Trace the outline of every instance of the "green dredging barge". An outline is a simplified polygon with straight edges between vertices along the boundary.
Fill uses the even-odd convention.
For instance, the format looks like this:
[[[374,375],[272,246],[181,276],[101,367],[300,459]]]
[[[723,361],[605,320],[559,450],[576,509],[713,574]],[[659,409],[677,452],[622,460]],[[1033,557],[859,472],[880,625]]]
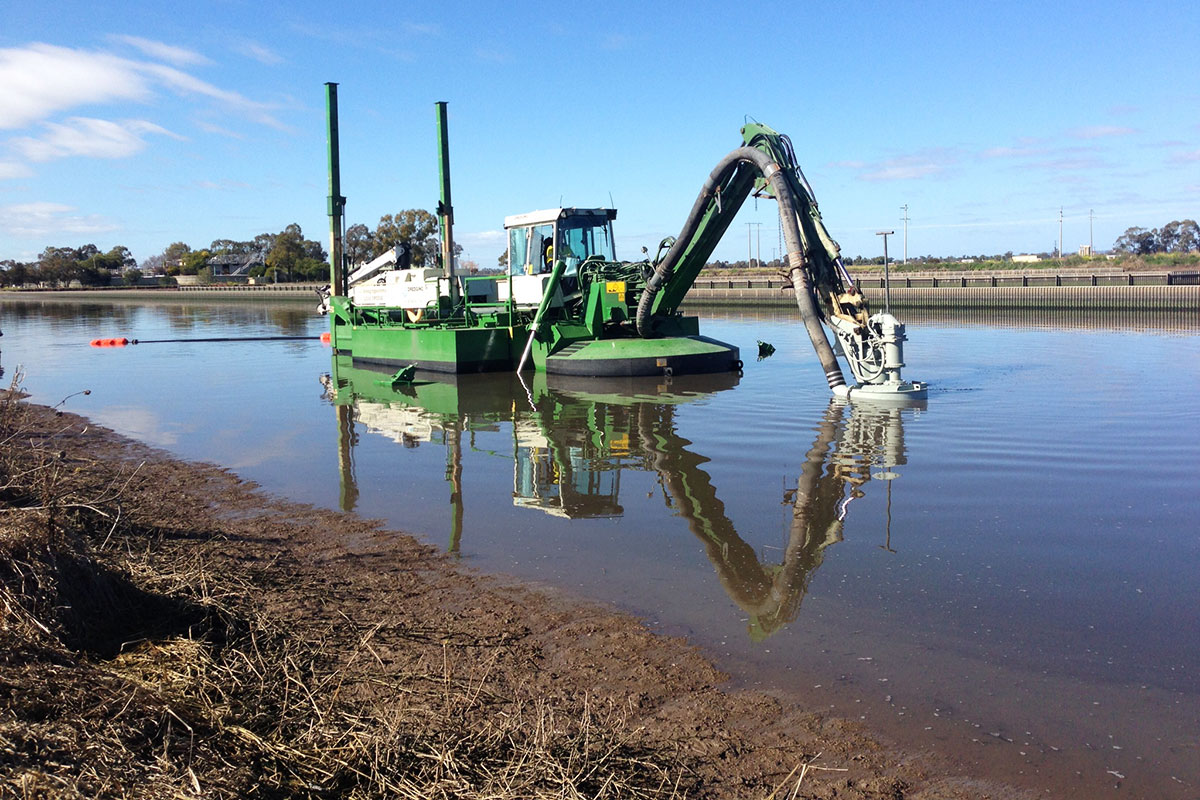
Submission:
[[[446,103],[437,103],[440,192],[438,210],[440,253],[436,265],[413,264],[406,242],[353,269],[346,262],[342,243],[345,199],[341,196],[336,83],[327,86],[331,287],[323,294],[322,309],[331,317],[330,340],[334,351],[361,363],[445,373],[521,371],[529,365],[544,373],[588,377],[671,375],[735,372],[743,367],[737,347],[700,335],[698,318],[680,313],[681,303],[749,194],[778,200],[791,280],[803,321],[833,393],[924,397],[924,386],[900,381],[902,326],[888,314],[871,315],[842,265],[838,246],[828,234],[786,137],[757,122],[742,127],[743,145],[725,157],[710,174],[679,236],[665,238],[654,257],[640,262],[617,261],[612,230],[615,208],[557,208],[506,217],[508,269],[504,275],[460,276],[455,274]],[[861,386],[848,387],[821,323],[827,322]]]

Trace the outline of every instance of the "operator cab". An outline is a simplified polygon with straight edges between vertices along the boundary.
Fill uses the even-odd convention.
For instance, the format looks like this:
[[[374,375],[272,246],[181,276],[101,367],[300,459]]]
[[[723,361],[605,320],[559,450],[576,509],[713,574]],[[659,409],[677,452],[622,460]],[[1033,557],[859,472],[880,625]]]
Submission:
[[[505,227],[508,237],[508,256],[509,274],[513,276],[532,276],[550,273],[555,260],[562,260],[565,264],[561,285],[563,297],[568,299],[578,291],[578,267],[583,260],[593,256],[605,261],[615,261],[615,248],[612,230],[612,221],[616,216],[616,209],[555,208],[506,217]]]

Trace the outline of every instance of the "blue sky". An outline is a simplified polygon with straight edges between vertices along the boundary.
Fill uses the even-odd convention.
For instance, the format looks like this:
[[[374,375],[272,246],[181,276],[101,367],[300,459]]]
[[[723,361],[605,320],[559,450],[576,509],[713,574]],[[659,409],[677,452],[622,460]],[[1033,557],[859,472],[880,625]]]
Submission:
[[[678,230],[704,178],[720,158],[740,144],[739,129],[747,115],[790,135],[830,230],[848,255],[880,255],[879,229],[897,230],[888,251],[902,254],[902,206],[907,203],[909,255],[1047,251],[1057,244],[1061,207],[1066,251],[1088,242],[1090,213],[1097,249],[1107,249],[1125,228],[1200,217],[1200,6],[1193,2],[818,3],[434,3],[200,2],[173,4],[139,1],[6,3],[0,28],[0,258],[33,259],[46,246],[127,245],[140,260],[181,239],[197,249],[218,238],[245,239],[299,222],[308,237],[327,241],[324,82],[338,82],[346,220],[374,226],[382,214],[437,204],[435,101],[448,101],[456,234],[469,258],[490,266],[503,248],[503,216],[558,205],[617,205],[618,256],[630,258]],[[745,258],[749,223],[762,223],[754,248],[770,259],[779,241],[774,203],[748,203],[717,251],[717,258]]]

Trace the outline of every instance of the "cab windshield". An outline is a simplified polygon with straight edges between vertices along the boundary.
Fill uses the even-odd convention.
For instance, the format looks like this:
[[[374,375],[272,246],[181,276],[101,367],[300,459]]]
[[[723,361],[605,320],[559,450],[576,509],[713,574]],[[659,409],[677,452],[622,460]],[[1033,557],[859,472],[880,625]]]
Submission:
[[[568,270],[573,270],[583,260],[592,256],[598,256],[606,261],[615,261],[615,250],[609,221],[604,217],[569,217],[559,221],[558,228],[559,251],[556,257],[565,261]]]

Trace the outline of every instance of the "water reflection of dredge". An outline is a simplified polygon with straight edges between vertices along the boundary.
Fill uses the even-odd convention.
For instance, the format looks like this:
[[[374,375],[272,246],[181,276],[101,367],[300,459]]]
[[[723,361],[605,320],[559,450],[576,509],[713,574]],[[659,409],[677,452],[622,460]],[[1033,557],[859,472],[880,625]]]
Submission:
[[[811,578],[829,545],[842,540],[842,529],[850,503],[862,495],[871,478],[888,481],[889,531],[883,547],[890,549],[890,480],[898,476],[892,468],[905,463],[903,416],[912,410],[848,404],[835,398],[823,414],[793,490],[785,491],[783,501],[791,510],[781,563],[764,563],[754,548],[739,536],[704,465],[707,461],[676,431],[675,412],[679,405],[737,385],[737,375],[726,374],[576,383],[567,378],[537,373],[527,389],[512,372],[464,376],[436,382],[393,383],[389,374],[354,367],[344,357],[336,358],[327,385],[338,413],[344,508],[352,508],[358,495],[352,467],[355,423],[409,447],[427,441],[445,443],[452,512],[450,551],[459,551],[464,507],[461,492],[463,438],[479,431],[498,431],[512,425],[513,505],[568,519],[618,517],[624,512],[619,500],[621,471],[644,471],[656,474],[666,502],[702,543],[728,596],[747,613],[751,638],[764,638],[796,618]]]

